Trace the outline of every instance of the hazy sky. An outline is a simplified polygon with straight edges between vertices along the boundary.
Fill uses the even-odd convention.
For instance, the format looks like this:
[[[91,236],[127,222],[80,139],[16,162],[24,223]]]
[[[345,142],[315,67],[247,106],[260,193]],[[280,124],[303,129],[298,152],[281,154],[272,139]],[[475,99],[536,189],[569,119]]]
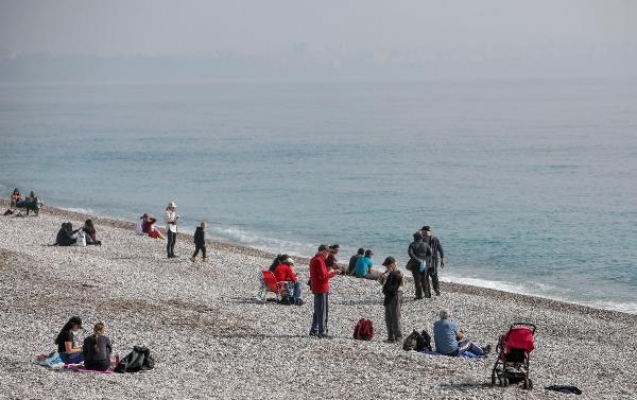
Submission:
[[[387,51],[421,55],[460,52],[517,52],[567,49],[577,51],[603,51],[608,48],[626,48],[637,53],[637,1],[633,0],[474,0],[409,1],[337,0],[304,1],[300,0],[180,0],[113,0],[97,1],[75,0],[36,1],[30,0],[0,0],[0,51],[15,53],[49,52],[55,54],[146,55],[212,54],[273,55],[289,52],[317,53]]]

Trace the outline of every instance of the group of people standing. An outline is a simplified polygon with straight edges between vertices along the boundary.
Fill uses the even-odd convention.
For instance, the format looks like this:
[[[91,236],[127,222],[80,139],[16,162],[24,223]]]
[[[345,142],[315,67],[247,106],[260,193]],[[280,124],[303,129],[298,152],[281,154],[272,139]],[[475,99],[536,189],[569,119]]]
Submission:
[[[156,239],[167,240],[166,248],[167,252],[167,258],[171,259],[179,257],[175,253],[175,247],[178,233],[177,224],[180,217],[177,213],[177,206],[174,202],[170,202],[165,210],[164,219],[166,226],[166,236],[164,236],[156,224],[158,220],[146,213],[141,216],[136,226],[136,233],[139,235],[148,234],[149,237]],[[205,231],[208,225],[204,220],[196,229],[194,236],[195,251],[190,259],[193,263],[201,251],[203,263],[207,263],[209,259],[206,252]]]

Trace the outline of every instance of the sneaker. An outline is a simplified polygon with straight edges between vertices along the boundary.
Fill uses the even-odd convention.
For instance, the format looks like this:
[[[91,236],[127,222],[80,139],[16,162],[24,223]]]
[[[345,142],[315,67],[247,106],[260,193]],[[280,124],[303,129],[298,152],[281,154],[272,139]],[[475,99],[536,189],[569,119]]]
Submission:
[[[305,304],[305,301],[302,299],[296,299],[295,301],[295,305],[300,306],[301,306]]]
[[[190,260],[190,261],[194,263],[196,260],[196,258],[195,257],[191,257]]]
[[[492,346],[490,345],[488,345],[483,348],[483,353],[484,355],[488,355],[491,351],[492,350]]]
[[[332,336],[331,336],[326,333],[321,333],[323,334],[318,334],[318,337],[322,339],[332,339]]]
[[[440,291],[436,291],[435,294],[436,296],[440,296],[441,295]]]
[[[310,337],[320,337],[319,333],[317,332],[310,331],[309,334]]]
[[[204,263],[208,263],[209,259],[208,257],[204,257],[203,260]]]

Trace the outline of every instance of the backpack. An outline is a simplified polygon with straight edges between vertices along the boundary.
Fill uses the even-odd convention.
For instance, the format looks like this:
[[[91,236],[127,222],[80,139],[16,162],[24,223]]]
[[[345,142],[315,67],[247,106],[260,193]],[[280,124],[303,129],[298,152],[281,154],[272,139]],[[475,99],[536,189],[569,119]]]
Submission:
[[[408,351],[412,350],[417,351],[423,351],[427,350],[430,351],[432,350],[431,343],[431,338],[429,334],[423,329],[422,334],[415,330],[411,334],[407,336],[403,343],[403,350]]]
[[[421,331],[422,343],[422,349],[417,349],[417,351],[432,351],[431,338],[431,337],[426,330]]]
[[[113,371],[117,373],[134,372],[153,369],[155,361],[149,349],[143,346],[134,346],[132,352],[122,359],[120,361]]]
[[[369,341],[373,339],[374,334],[374,330],[372,322],[370,320],[362,318],[358,322],[355,328],[353,337],[358,340],[364,340]]]

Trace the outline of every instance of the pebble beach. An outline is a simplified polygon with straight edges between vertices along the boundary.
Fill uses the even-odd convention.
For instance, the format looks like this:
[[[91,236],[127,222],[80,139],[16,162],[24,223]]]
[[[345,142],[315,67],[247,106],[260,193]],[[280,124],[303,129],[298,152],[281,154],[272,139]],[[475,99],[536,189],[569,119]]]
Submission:
[[[424,329],[430,331],[440,309],[450,309],[458,323],[475,343],[493,346],[513,322],[524,321],[537,325],[535,351],[531,354],[530,375],[535,387],[527,391],[518,386],[503,388],[491,385],[491,372],[496,356],[493,352],[485,361],[403,351],[401,343],[382,343],[386,336],[381,288],[377,282],[340,276],[331,280],[329,330],[332,340],[308,337],[312,314],[312,298],[304,284],[305,306],[287,306],[256,300],[259,270],[268,267],[274,255],[256,249],[209,241],[210,264],[188,260],[194,249],[191,236],[179,234],[176,249],[179,259],[166,259],[165,242],[135,235],[132,222],[118,221],[45,207],[37,217],[0,217],[0,373],[1,399],[214,399],[218,398],[241,399],[567,399],[637,399],[637,342],[634,338],[637,315],[596,309],[551,300],[462,285],[442,283],[442,296],[415,302],[412,282],[407,282],[402,309],[403,334]],[[156,357],[154,370],[133,374],[87,375],[68,371],[58,372],[33,364],[34,357],[54,350],[53,340],[64,323],[73,315],[81,316],[88,331],[95,322],[104,321],[115,352],[124,357],[135,345],[147,345]],[[51,247],[61,223],[69,220],[78,228],[87,217],[93,219],[103,246]],[[377,333],[371,342],[356,341],[351,335],[359,318],[370,318]],[[576,385],[582,392],[581,397],[545,390],[548,385]],[[308,260],[296,258],[296,271],[302,282],[308,281]],[[382,261],[381,255],[375,256],[376,265]],[[350,254],[341,254],[341,261],[348,259]]]

